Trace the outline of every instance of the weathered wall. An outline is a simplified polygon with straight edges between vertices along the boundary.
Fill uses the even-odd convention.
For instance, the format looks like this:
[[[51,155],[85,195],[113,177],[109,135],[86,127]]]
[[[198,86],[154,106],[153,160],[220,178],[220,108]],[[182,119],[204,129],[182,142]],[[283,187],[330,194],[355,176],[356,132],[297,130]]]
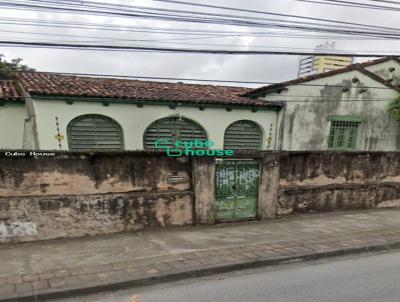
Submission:
[[[278,199],[280,175],[280,168],[279,163],[280,153],[275,153],[269,152],[264,154],[260,160],[261,161],[260,182],[259,186],[258,207],[258,218],[261,219],[275,218],[277,213],[278,203]]]
[[[190,179],[190,164],[187,158],[174,159],[150,153],[139,152],[125,153],[96,153],[92,154],[78,153],[59,153],[54,157],[46,157],[37,158],[29,156],[30,152],[20,151],[19,153],[25,152],[26,156],[6,156],[4,152],[0,153],[0,196],[49,195],[55,195],[68,194],[72,195],[140,191],[188,190],[191,188]],[[172,184],[167,181],[170,176],[177,176],[182,177],[182,182]]]
[[[280,92],[269,93],[264,98],[268,100],[287,101],[287,106],[281,113],[280,131],[277,140],[280,144],[280,149],[289,151],[308,150],[327,150],[331,124],[329,116],[343,116],[350,115],[366,119],[360,124],[356,145],[356,150],[367,151],[395,151],[400,149],[399,123],[388,113],[387,108],[390,101],[396,97],[399,93],[356,70],[307,82],[306,85],[293,85]],[[353,83],[353,78],[357,78],[359,82]],[[389,66],[377,66],[382,69]],[[394,66],[399,65],[393,61]],[[342,90],[347,87],[347,91]]]
[[[206,157],[192,158],[169,158],[159,153],[151,152],[89,153],[57,153],[54,157],[6,156],[3,151],[0,155],[0,244],[68,237],[68,238],[140,230],[157,227],[178,226],[196,224],[212,224],[215,220],[214,197],[215,159]],[[364,208],[400,207],[400,152],[328,152],[324,151],[284,152],[268,152],[240,152],[235,158],[258,158],[261,164],[257,219],[266,219],[293,214]]]
[[[195,224],[213,224],[215,221],[214,196],[215,196],[214,187],[215,165],[215,159],[210,157],[198,157],[193,159],[193,188],[195,203],[194,213],[195,219]]]
[[[26,241],[51,239],[65,237],[69,238],[102,234],[107,234],[126,231],[134,231],[154,227],[162,227],[174,225],[184,225],[192,223],[192,196],[190,192],[181,191],[157,193],[122,193],[85,195],[49,196],[42,197],[36,196],[29,196],[9,198],[0,198],[0,243],[9,242],[7,243]]]
[[[400,83],[400,63],[394,60],[392,60],[385,62],[365,67],[365,69],[374,73],[380,77],[391,82],[394,85],[399,85]]]
[[[294,152],[283,154],[280,160],[280,174],[278,206],[277,211],[278,215],[286,215],[296,213],[329,211],[336,210],[383,207],[400,207],[400,153],[368,152]]]
[[[104,153],[89,154],[81,153],[59,153],[52,157],[32,157],[28,155],[11,157],[1,154],[0,159],[0,243],[15,242],[103,234],[157,227],[192,224],[193,220],[193,204],[191,178],[191,163],[189,158],[170,158],[154,153],[133,152],[108,154]]]

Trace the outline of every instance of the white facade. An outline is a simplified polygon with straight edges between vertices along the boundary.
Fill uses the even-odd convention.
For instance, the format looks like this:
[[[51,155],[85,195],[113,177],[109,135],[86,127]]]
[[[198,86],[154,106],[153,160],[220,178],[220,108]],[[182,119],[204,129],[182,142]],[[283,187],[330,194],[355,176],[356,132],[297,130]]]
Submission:
[[[0,106],[0,149],[21,149],[23,144],[24,124],[26,116],[26,112],[24,104],[12,103],[6,103],[2,106]]]
[[[116,121],[122,127],[125,150],[143,150],[143,134],[149,125],[159,119],[172,116],[180,116],[196,122],[201,125],[206,132],[209,140],[214,141],[214,148],[223,148],[225,130],[231,123],[241,120],[248,120],[257,124],[263,133],[262,150],[274,150],[276,145],[276,134],[278,115],[278,111],[261,109],[253,113],[250,108],[238,108],[232,107],[232,111],[228,111],[224,108],[218,108],[205,106],[204,110],[194,107],[179,106],[172,110],[169,106],[159,105],[145,105],[141,108],[133,104],[110,103],[108,107],[99,102],[74,101],[71,105],[62,100],[49,100],[33,99],[33,103],[35,112],[39,146],[40,150],[60,150],[58,141],[56,137],[57,133],[56,116],[59,123],[59,134],[65,138],[61,140],[61,150],[69,150],[67,127],[71,120],[81,115],[92,114],[104,115]],[[2,147],[21,149],[23,145],[23,133],[25,112],[23,104],[17,108],[0,107],[0,130],[3,136],[1,141]],[[5,125],[12,125],[5,128]]]

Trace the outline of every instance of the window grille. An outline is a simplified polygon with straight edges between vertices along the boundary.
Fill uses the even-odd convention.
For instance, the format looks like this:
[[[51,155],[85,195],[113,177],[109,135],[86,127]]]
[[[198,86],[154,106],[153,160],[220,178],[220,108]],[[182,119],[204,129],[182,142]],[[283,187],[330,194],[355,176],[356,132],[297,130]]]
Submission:
[[[119,124],[113,120],[105,116],[99,115],[84,115],[76,118],[70,122],[67,128],[69,148],[72,151],[106,150],[110,151],[119,150],[123,150],[124,147],[122,130]]]
[[[348,121],[331,121],[331,128],[329,137],[329,141],[328,145],[329,149],[356,149],[357,138],[360,122]]]
[[[187,119],[178,117],[168,117],[156,121],[149,126],[146,130],[144,134],[144,149],[150,150],[155,149],[155,142],[160,139],[165,139],[171,142],[170,143],[169,147],[174,147],[174,145],[178,140],[183,141],[191,141],[196,140],[203,141],[207,141],[207,136],[203,128],[198,124]],[[166,146],[168,144],[162,143]]]
[[[239,121],[232,124],[226,129],[224,141],[224,149],[245,150],[260,150],[262,147],[262,139],[263,137],[262,132],[258,126],[254,123],[250,121]]]

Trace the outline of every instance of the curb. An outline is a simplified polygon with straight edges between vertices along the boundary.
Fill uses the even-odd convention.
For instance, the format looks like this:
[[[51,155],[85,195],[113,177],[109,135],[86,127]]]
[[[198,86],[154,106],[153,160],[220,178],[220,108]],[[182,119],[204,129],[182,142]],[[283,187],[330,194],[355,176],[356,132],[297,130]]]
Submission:
[[[259,259],[241,263],[231,264],[201,269],[197,269],[147,278],[134,280],[117,282],[105,285],[91,286],[82,288],[61,290],[44,293],[33,294],[11,298],[0,298],[0,302],[24,302],[41,301],[51,299],[67,298],[82,295],[92,294],[109,291],[122,290],[147,285],[176,281],[188,278],[210,276],[216,274],[232,272],[232,271],[271,266],[282,264],[295,261],[308,261],[339,256],[363,253],[368,252],[376,252],[400,248],[400,241],[398,242],[378,245],[350,248],[324,252],[311,253],[302,255],[286,256],[269,259]]]

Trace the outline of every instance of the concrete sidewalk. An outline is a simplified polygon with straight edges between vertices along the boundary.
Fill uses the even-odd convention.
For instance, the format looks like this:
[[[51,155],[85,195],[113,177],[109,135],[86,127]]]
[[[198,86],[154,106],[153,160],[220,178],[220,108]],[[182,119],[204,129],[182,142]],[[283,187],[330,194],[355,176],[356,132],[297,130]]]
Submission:
[[[264,265],[272,265],[300,259],[315,259],[330,256],[400,247],[400,210],[367,210],[324,214],[306,215],[294,218],[268,221],[259,221],[198,227],[191,227],[105,236],[80,239],[22,244],[0,247],[0,301],[34,301],[46,298],[101,291],[162,281],[173,280]]]

